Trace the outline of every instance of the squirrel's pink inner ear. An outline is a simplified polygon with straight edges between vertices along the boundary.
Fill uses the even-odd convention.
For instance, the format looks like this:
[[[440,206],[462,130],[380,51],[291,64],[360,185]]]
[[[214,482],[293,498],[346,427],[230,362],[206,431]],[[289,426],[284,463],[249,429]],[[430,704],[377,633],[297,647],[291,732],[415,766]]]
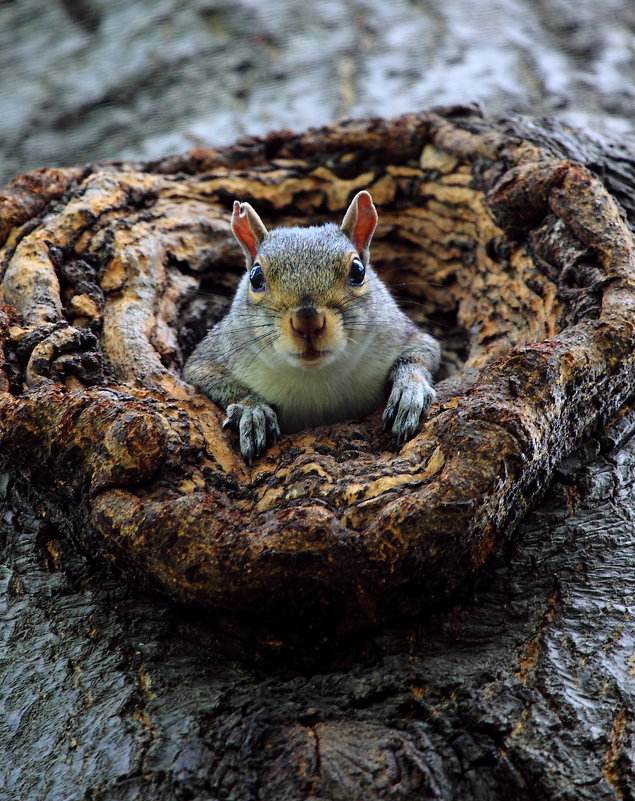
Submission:
[[[257,253],[258,242],[255,234],[251,227],[247,212],[241,209],[241,205],[238,201],[234,201],[231,225],[233,232],[246,254],[254,261]]]
[[[378,216],[369,192],[361,191],[352,202],[356,202],[357,208],[357,213],[352,232],[352,241],[359,253],[362,253],[368,246],[377,224]]]

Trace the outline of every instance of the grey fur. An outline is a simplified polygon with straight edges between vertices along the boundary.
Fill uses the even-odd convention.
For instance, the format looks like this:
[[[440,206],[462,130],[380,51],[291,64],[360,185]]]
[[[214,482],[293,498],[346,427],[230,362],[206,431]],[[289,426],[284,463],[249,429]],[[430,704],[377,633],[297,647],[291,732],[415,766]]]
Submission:
[[[399,445],[415,436],[421,416],[425,413],[436,396],[432,383],[432,376],[422,362],[421,354],[427,349],[427,343],[424,339],[421,343],[422,348],[410,348],[412,358],[400,357],[391,370],[389,378],[392,382],[392,389],[382,418],[386,427],[390,427]]]

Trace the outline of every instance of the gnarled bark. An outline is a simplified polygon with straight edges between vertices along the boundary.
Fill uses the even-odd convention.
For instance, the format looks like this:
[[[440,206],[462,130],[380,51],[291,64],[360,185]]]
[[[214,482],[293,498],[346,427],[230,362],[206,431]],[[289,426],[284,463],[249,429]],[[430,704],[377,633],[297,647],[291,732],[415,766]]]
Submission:
[[[1,322],[3,368],[0,606],[0,751],[0,797],[172,801],[176,798],[262,800],[435,799],[627,799],[633,797],[633,542],[634,412],[628,404],[556,468],[547,495],[517,528],[516,543],[485,562],[447,606],[359,634],[327,640],[329,619],[315,614],[314,599],[333,602],[350,565],[332,545],[352,516],[401,492],[408,516],[391,528],[364,608],[360,589],[370,576],[363,558],[335,622],[341,628],[413,608],[455,585],[507,537],[515,518],[545,483],[552,465],[592,421],[605,419],[628,390],[631,365],[630,233],[610,196],[582,165],[592,166],[634,220],[635,155],[543,121],[487,120],[466,108],[254,142],[220,153],[199,153],[152,165],[115,165],[58,173],[47,189],[8,200],[15,224],[3,248],[5,305]],[[339,216],[330,186],[364,175],[383,213],[375,261],[416,315],[423,309],[446,346],[445,379],[425,433],[439,439],[429,456],[422,436],[398,456],[373,419],[289,437],[248,473],[218,429],[220,412],[176,378],[183,353],[224,309],[241,266],[225,215],[237,182],[247,181],[271,223]],[[302,552],[272,552],[271,586],[264,588],[264,570],[222,596],[197,595],[196,559],[176,570],[177,553],[214,554],[208,543],[167,538],[177,530],[161,511],[198,509],[196,496],[215,486],[229,531],[247,517],[290,520],[289,543],[301,543],[310,521],[317,522]],[[428,552],[425,526],[411,566],[399,548],[430,487],[457,489],[446,513],[464,524],[438,555]],[[375,465],[351,491],[346,521],[321,544],[322,524],[347,510],[328,501],[344,486],[340,463]],[[111,553],[119,565],[196,604],[180,605],[137,587],[111,568]],[[288,171],[321,187],[274,205]],[[238,535],[219,564],[232,582],[246,558]],[[250,592],[261,606],[231,619],[217,610]],[[276,633],[266,616],[286,594],[295,604]],[[487,520],[468,494],[484,486],[493,502]],[[281,502],[285,471],[297,497]],[[156,514],[141,527],[135,509]],[[506,474],[492,469],[494,445]],[[442,574],[424,580],[436,557]],[[316,582],[297,588],[314,566]]]
[[[456,588],[497,550],[547,484],[555,467],[592,427],[616,413],[633,389],[634,242],[618,206],[599,180],[584,167],[485,124],[428,113],[245,142],[223,152],[202,151],[151,165],[95,165],[87,173],[56,171],[41,197],[65,194],[34,222],[35,203],[6,195],[4,218],[16,221],[2,248],[3,347],[9,391],[2,393],[2,454],[29,471],[46,513],[65,520],[67,532],[84,547],[112,556],[177,600],[279,623],[350,629],[411,612]],[[249,470],[220,428],[222,413],[178,376],[184,353],[222,311],[239,271],[240,258],[229,232],[228,206],[235,197],[255,204],[268,225],[338,218],[355,191],[369,189],[381,213],[373,260],[390,284],[429,315],[443,340],[442,324],[451,324],[446,373],[461,363],[465,370],[438,384],[439,398],[417,437],[398,452],[380,429],[379,416],[285,437]]]

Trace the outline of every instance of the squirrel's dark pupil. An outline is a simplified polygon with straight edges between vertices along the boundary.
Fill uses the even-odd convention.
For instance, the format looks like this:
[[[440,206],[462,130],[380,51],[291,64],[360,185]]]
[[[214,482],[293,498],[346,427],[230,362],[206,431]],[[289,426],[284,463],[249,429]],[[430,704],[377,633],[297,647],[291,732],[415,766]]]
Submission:
[[[252,288],[256,291],[263,290],[265,283],[264,274],[262,268],[259,264],[253,266],[250,272],[250,281]]]
[[[365,275],[365,268],[362,262],[358,259],[353,259],[350,269],[349,278],[351,284],[356,285],[362,285]]]

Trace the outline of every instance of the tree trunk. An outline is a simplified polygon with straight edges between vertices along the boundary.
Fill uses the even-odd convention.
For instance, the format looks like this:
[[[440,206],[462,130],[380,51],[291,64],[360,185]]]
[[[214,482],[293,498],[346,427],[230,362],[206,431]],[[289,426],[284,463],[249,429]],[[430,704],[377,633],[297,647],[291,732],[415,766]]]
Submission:
[[[633,219],[633,156],[610,143],[523,119],[488,120],[466,107],[245,141],[224,151],[200,151],[150,164],[113,164],[27,174],[8,186],[3,201],[1,449],[6,478],[5,722],[0,735],[12,753],[0,777],[11,798],[186,799],[633,798],[632,631],[629,618],[632,454],[625,444],[635,416],[626,405],[633,388],[635,242],[619,200]],[[370,190],[381,215],[373,261],[410,313],[441,338],[445,351],[438,398],[418,436],[398,452],[381,429],[379,412],[366,419],[286,436],[250,469],[220,427],[224,414],[178,376],[185,355],[227,307],[243,261],[228,229],[231,200],[251,201],[268,225],[338,219],[356,190]],[[525,512],[551,487],[532,515]]]

